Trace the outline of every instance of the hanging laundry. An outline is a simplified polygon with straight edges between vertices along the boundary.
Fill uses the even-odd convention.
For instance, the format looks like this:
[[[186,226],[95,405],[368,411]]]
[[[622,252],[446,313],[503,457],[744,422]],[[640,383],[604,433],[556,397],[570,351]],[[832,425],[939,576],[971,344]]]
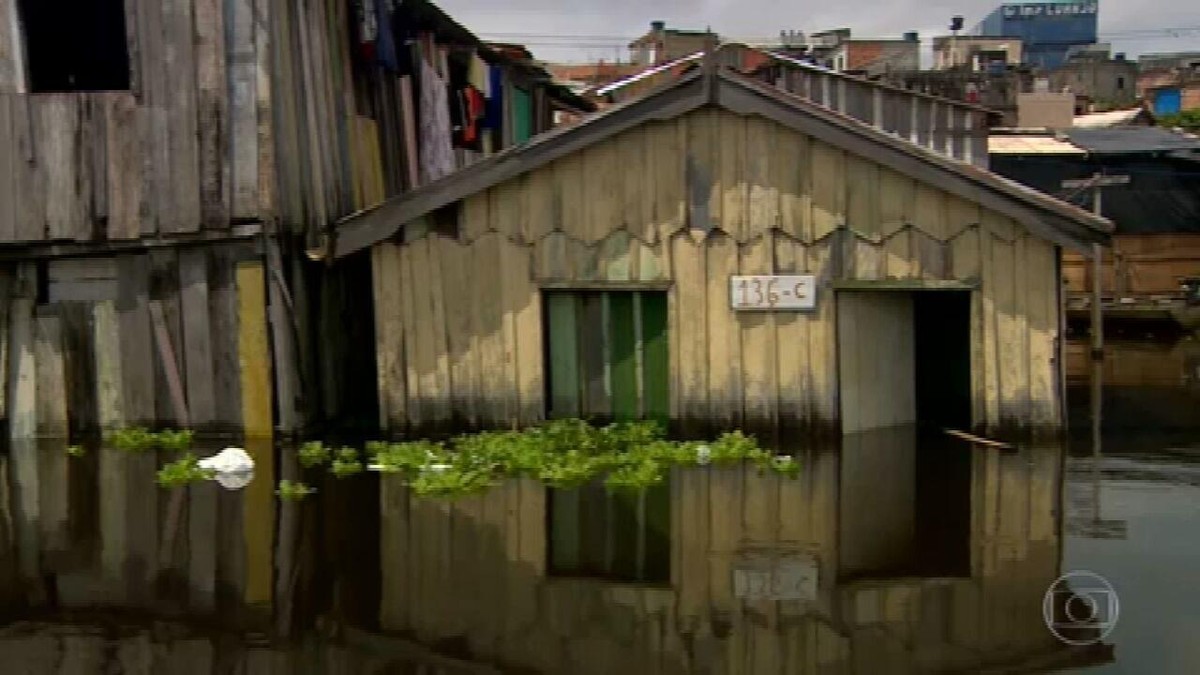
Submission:
[[[450,117],[450,108],[446,84],[429,63],[423,61],[418,64],[421,70],[419,102],[420,124],[420,158],[422,183],[432,182],[454,171],[455,165]]]
[[[482,151],[481,136],[482,126],[486,111],[486,101],[481,93],[471,84],[454,91],[454,102],[452,112],[452,122],[455,133],[455,145],[464,148],[477,152]]]
[[[373,0],[375,6],[377,26],[377,40],[376,49],[377,61],[385,68],[393,72],[399,71],[397,56],[396,41],[394,35],[392,21],[394,13],[394,0]]]
[[[378,28],[378,14],[376,10],[376,0],[354,0],[353,4],[356,21],[358,46],[361,57],[370,63],[375,61],[377,50]]]
[[[490,97],[491,93],[490,80],[490,76],[487,63],[476,53],[472,53],[469,65],[468,80],[469,84],[476,88],[486,97]]]
[[[489,129],[496,130],[502,129],[504,116],[503,111],[503,68],[494,65],[489,67],[489,85],[491,94],[488,98],[487,109],[484,126]]]

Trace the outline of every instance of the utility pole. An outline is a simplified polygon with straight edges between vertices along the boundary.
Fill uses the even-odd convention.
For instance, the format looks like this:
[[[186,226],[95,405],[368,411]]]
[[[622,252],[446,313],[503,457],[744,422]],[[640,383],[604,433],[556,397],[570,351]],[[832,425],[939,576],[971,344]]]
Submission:
[[[1102,271],[1102,245],[1093,243],[1092,250],[1093,267],[1092,272],[1091,333],[1091,357],[1093,361],[1099,361],[1103,359],[1102,303],[1101,299],[1102,287],[1101,281]],[[1062,181],[1061,188],[1078,190],[1093,189],[1093,214],[1102,217],[1102,187],[1128,184],[1130,180],[1129,175],[1110,175],[1095,173],[1090,178]]]
[[[1091,351],[1091,433],[1092,437],[1093,505],[1092,521],[1090,530],[1094,533],[1103,531],[1099,508],[1099,464],[1101,456],[1102,430],[1103,329],[1102,300],[1102,246],[1096,242],[1092,248]],[[1093,189],[1093,213],[1102,218],[1102,187],[1129,184],[1129,175],[1106,175],[1096,172],[1091,178],[1062,181],[1062,188],[1080,190]],[[1117,523],[1110,537],[1124,538],[1124,523]]]

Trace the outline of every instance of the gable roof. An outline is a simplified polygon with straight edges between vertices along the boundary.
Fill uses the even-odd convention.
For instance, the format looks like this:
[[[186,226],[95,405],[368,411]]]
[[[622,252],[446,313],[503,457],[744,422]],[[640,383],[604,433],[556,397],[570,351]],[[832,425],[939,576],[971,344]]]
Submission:
[[[1091,243],[1106,243],[1113,227],[1110,222],[1087,211],[973,165],[946,157],[845,115],[733,71],[716,69],[710,62],[644,97],[611,107],[575,125],[553,129],[434,182],[392,198],[371,209],[348,216],[338,223],[331,247],[332,257],[342,257],[394,236],[405,223],[648,122],[673,119],[710,105],[739,114],[763,116],[791,129],[863,157],[1017,220],[1037,235],[1064,246],[1085,250]]]

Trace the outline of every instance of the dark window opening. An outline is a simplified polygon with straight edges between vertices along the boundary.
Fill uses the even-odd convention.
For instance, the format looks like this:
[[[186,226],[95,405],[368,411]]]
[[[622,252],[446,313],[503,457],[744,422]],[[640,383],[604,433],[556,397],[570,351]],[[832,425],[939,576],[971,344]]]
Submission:
[[[65,0],[61,2],[49,2],[45,0],[18,0],[24,35],[27,71],[29,75],[28,89],[31,93],[124,90],[130,89],[130,68],[125,20],[125,9],[123,0]]]
[[[595,423],[649,419],[665,422],[668,414],[667,298],[662,291],[550,291],[544,295],[545,346],[548,418],[585,418]],[[575,490],[549,490],[548,508],[549,570],[553,575],[586,576],[641,583],[664,583],[670,580],[670,489],[665,483],[640,493],[610,492],[599,481]]]
[[[1124,90],[1125,86],[1125,77],[1118,77],[1117,80],[1117,85],[1116,85],[1118,90]]]

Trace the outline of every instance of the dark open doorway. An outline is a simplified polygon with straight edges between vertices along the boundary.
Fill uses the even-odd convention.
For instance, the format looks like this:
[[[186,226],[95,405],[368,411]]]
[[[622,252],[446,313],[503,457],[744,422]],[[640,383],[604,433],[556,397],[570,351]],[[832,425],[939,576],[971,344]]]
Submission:
[[[972,429],[971,345],[971,294],[967,291],[858,291],[839,294],[839,354],[844,432],[841,469],[839,577],[844,580],[906,576],[958,577],[970,575],[972,448],[945,434],[944,429]]]
[[[914,383],[917,419],[923,431],[939,433],[946,428],[970,431],[972,424],[971,369],[970,293],[963,291],[919,292],[913,294],[914,366]]]

